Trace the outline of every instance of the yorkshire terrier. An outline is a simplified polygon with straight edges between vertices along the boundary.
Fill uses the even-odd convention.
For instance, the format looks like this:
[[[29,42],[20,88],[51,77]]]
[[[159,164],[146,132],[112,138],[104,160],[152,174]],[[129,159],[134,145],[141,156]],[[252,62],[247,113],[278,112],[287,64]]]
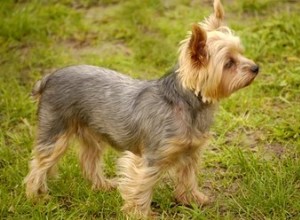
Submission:
[[[134,79],[112,70],[100,67],[84,65],[67,67],[46,76],[35,84],[32,95],[39,100],[38,113],[38,127],[37,138],[29,173],[25,179],[27,197],[34,197],[47,192],[47,179],[58,161],[66,151],[70,137],[75,135],[81,142],[79,158],[84,176],[92,182],[93,188],[107,190],[117,186],[124,200],[123,210],[130,214],[141,216],[147,216],[151,214],[151,202],[154,186],[165,172],[172,170],[175,185],[174,194],[177,201],[184,204],[196,204],[200,206],[208,202],[208,198],[198,190],[197,173],[200,151],[207,144],[216,106],[220,99],[227,97],[232,93],[250,84],[258,74],[260,68],[253,61],[243,56],[243,48],[239,38],[223,23],[224,11],[219,0],[214,0],[214,13],[202,22],[193,25],[192,30],[187,39],[182,41],[179,51],[178,65],[172,72],[156,80],[145,81]],[[117,150],[123,152],[118,162],[118,179],[116,183],[105,178],[102,170],[101,159],[106,143],[110,145]]]

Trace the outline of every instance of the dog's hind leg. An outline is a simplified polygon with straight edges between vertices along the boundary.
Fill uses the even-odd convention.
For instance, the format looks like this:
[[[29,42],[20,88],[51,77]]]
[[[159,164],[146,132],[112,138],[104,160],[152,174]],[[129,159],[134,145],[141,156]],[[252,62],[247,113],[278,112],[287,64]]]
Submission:
[[[116,187],[116,183],[114,181],[106,179],[103,173],[101,159],[105,148],[100,142],[99,138],[91,131],[87,128],[81,128],[78,134],[81,143],[80,152],[80,156],[79,154],[81,166],[84,176],[92,183],[93,189],[98,189],[109,190]]]
[[[59,160],[66,150],[67,146],[68,140],[71,134],[70,132],[65,130],[65,126],[62,120],[58,118],[44,117],[40,117],[40,121],[37,140],[37,144],[33,152],[33,158],[30,163],[30,169],[28,174],[24,181],[26,185],[26,194],[28,198],[33,198],[39,195],[47,192],[47,177],[52,173],[53,169]]]

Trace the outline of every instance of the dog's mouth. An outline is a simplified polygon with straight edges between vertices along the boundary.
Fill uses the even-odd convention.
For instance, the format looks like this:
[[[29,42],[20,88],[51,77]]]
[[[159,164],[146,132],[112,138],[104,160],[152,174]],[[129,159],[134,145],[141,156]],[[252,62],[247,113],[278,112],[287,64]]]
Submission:
[[[254,77],[250,78],[251,79],[247,81],[244,86],[245,87],[249,86],[254,80],[256,77],[255,75]]]

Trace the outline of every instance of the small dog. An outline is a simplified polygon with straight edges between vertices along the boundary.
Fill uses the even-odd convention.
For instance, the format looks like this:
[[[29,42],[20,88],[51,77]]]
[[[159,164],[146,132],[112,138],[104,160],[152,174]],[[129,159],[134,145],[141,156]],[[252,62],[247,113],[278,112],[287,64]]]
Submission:
[[[201,23],[193,25],[191,34],[180,44],[178,65],[172,72],[157,80],[145,81],[137,80],[108,69],[86,65],[66,67],[46,76],[35,84],[32,94],[39,100],[38,115],[39,120],[36,146],[33,152],[34,156],[30,164],[30,171],[25,180],[27,197],[34,197],[47,192],[47,180],[58,161],[66,151],[68,142],[71,136],[75,135],[81,141],[80,161],[84,176],[91,181],[94,188],[107,190],[117,186],[125,202],[123,210],[130,214],[144,217],[152,214],[150,206],[153,188],[164,172],[172,170],[174,175],[175,187],[174,194],[178,202],[185,204],[195,203],[200,206],[208,202],[208,198],[198,190],[197,175],[198,162],[201,149],[206,145],[209,137],[209,131],[217,104],[220,99],[227,97],[232,93],[250,84],[258,74],[259,68],[253,61],[243,56],[243,50],[239,38],[223,23],[224,13],[223,8],[219,0],[214,0],[214,13]],[[118,162],[118,172],[119,178],[117,183],[105,178],[102,171],[100,158],[106,145],[107,142],[113,147],[123,153]]]

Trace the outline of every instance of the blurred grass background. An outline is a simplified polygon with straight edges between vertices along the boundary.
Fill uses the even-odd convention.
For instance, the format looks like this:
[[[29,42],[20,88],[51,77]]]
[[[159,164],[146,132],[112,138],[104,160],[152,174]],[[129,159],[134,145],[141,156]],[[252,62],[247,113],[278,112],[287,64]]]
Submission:
[[[28,170],[28,163],[34,139],[36,121],[36,105],[30,100],[29,95],[34,82],[43,75],[61,67],[76,64],[87,64],[103,66],[123,72],[136,78],[151,79],[160,77],[177,62],[178,43],[185,38],[187,31],[191,29],[191,24],[201,20],[212,12],[211,2],[204,0],[126,0],[1,0],[0,7],[0,219],[125,219],[120,211],[122,200],[117,190],[110,192],[93,192],[88,182],[81,177],[76,154],[76,146],[72,148],[60,163],[60,178],[50,181],[50,200],[36,204],[26,200],[22,181]],[[241,38],[246,49],[246,55],[258,62],[261,67],[261,73],[251,86],[238,92],[222,102],[212,132],[214,137],[209,147],[204,153],[202,163],[199,167],[199,183],[202,190],[214,200],[212,204],[203,208],[178,206],[172,197],[172,186],[167,180],[155,189],[153,209],[161,214],[161,219],[300,219],[300,213],[300,34],[300,1],[244,0],[237,1],[223,0],[227,22]],[[114,176],[114,163],[118,154],[110,150],[105,157],[107,175]]]

